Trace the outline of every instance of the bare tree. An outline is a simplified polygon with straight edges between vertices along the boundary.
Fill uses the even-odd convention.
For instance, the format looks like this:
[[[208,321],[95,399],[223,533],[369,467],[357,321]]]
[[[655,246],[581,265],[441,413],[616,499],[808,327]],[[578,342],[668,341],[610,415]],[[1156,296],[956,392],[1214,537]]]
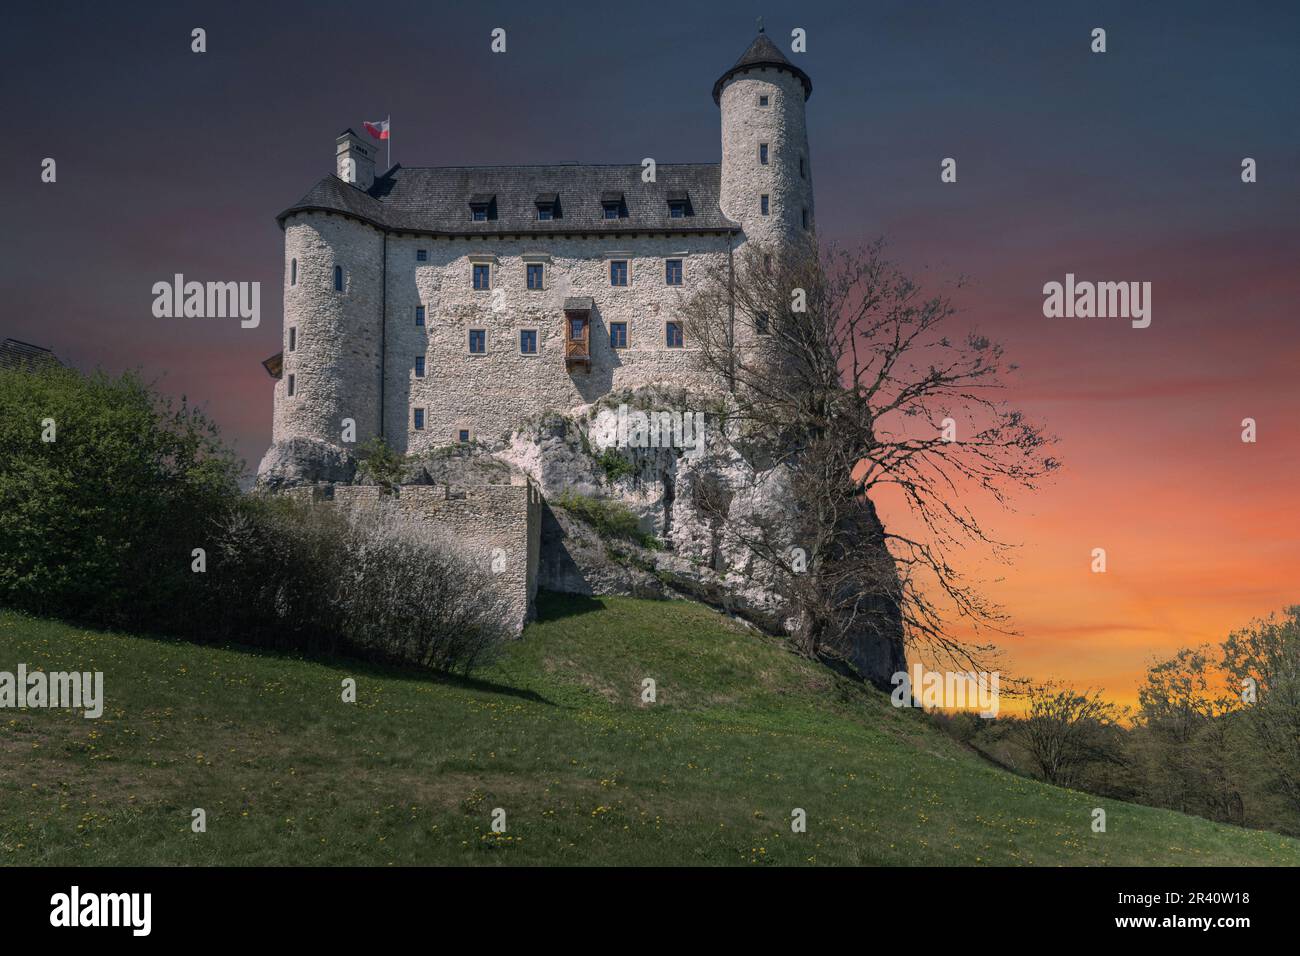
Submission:
[[[1034,684],[1027,685],[1028,713],[1015,725],[1020,742],[1045,781],[1061,786],[1072,786],[1086,767],[1098,763],[1117,763],[1122,761],[1122,733],[1118,723],[1121,713],[1116,706],[1103,700],[1100,691],[1075,692],[1052,683]]]
[[[1014,489],[1031,489],[1058,464],[1046,454],[1051,438],[997,398],[1009,366],[999,345],[977,334],[949,338],[954,309],[946,296],[928,296],[882,256],[881,242],[851,250],[821,250],[811,242],[779,254],[751,241],[741,248],[733,275],[724,264],[713,268],[683,308],[689,340],[730,393],[734,430],[747,453],[789,471],[790,520],[755,528],[730,528],[777,576],[800,615],[795,645],[807,655],[847,656],[853,634],[901,627],[909,644],[940,664],[979,669],[992,653],[991,645],[954,638],[950,622],[961,618],[976,629],[1005,629],[1006,616],[957,570],[953,550],[971,543],[1000,554],[1007,546],[988,535],[965,500],[980,491],[1003,507]],[[882,525],[870,496],[889,487],[898,491],[916,519],[917,534]],[[807,567],[801,570],[794,546],[803,552]]]

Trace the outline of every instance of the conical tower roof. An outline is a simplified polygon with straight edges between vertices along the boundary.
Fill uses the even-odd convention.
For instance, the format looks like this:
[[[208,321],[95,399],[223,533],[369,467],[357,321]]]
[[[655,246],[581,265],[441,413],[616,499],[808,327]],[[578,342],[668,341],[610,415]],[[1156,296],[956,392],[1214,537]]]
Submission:
[[[740,59],[715,82],[713,89],[713,97],[716,103],[720,103],[721,89],[732,76],[762,67],[784,70],[799,79],[805,90],[805,101],[811,95],[812,87],[811,79],[805,72],[791,63],[770,39],[761,27],[758,35]]]

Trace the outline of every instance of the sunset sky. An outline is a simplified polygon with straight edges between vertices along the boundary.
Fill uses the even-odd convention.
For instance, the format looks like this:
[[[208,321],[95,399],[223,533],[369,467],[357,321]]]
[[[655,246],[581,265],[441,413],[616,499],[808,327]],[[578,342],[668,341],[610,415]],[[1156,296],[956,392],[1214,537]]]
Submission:
[[[783,50],[794,26],[808,30],[808,52],[797,60],[814,81],[808,116],[820,238],[848,244],[885,235],[893,258],[934,289],[967,277],[956,298],[965,320],[1001,341],[1021,370],[1007,396],[1058,435],[1063,468],[1045,490],[986,520],[996,535],[1021,545],[1005,567],[971,552],[963,562],[1011,614],[1022,635],[1003,642],[1015,672],[1102,688],[1129,703],[1147,662],[1182,646],[1221,639],[1229,630],[1300,599],[1300,121],[1299,5],[1284,3],[1123,3],[563,4],[317,3],[179,3],[137,18],[129,5],[65,4],[6,12],[1,99],[11,123],[0,165],[7,240],[0,262],[0,334],[48,346],[78,368],[140,368],[166,391],[202,403],[254,469],[270,439],[272,383],[258,362],[279,349],[282,237],[273,217],[333,168],[334,137],[345,128],[392,114],[393,160],[410,165],[578,162],[717,162],[721,143],[711,84],[752,41],[758,14]],[[262,326],[245,331],[236,320],[154,319],[151,286],[179,272],[188,278],[262,282]],[[1044,318],[1042,286],[1072,273],[1080,279],[1152,282],[1152,326],[1134,330],[1127,320]],[[507,29],[508,54],[489,53],[490,30]],[[190,53],[190,29],[207,29],[208,53]],[[940,160],[957,159],[958,183],[940,183]],[[1107,29],[1108,53],[1089,52],[1092,28]],[[41,159],[57,159],[58,183],[40,183]],[[1107,549],[1108,573],[1090,573],[1092,548]],[[1258,183],[1240,182],[1242,157],[1258,161]],[[1239,440],[1244,417],[1258,421],[1258,443]]]

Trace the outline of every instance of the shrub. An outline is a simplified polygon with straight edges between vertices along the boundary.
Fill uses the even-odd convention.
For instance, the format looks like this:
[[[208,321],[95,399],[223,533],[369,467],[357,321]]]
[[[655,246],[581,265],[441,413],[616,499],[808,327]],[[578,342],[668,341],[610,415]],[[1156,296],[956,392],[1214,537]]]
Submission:
[[[210,568],[211,604],[226,636],[259,644],[351,653],[377,659],[410,662],[440,670],[467,672],[486,661],[506,637],[508,608],[503,594],[485,586],[486,570],[475,567],[452,537],[436,527],[402,518],[390,500],[364,510],[345,514],[328,505],[311,505],[271,499],[248,499],[221,524],[215,565]]]
[[[601,467],[607,480],[612,483],[636,473],[637,469],[634,463],[624,454],[611,445],[605,449],[596,459],[597,464]]]
[[[406,457],[388,446],[383,438],[376,437],[358,446],[356,454],[359,459],[357,473],[358,483],[380,485],[390,490],[402,481],[407,464]]]
[[[0,602],[33,612],[158,633],[284,649],[346,651],[376,658],[404,660],[440,669],[466,671],[483,661],[506,634],[504,600],[444,533],[400,521],[389,501],[350,519],[329,506],[312,506],[285,499],[240,496],[237,463],[205,416],[183,402],[176,409],[132,373],[115,378],[55,368],[37,373],[0,371]],[[376,446],[367,457],[378,480],[388,480],[396,454]],[[205,550],[205,573],[194,573],[192,552],[197,547]],[[41,441],[46,419],[53,420],[55,441]]]
[[[179,407],[162,398],[131,372],[115,378],[99,373],[87,376],[66,368],[54,367],[36,372],[0,371],[0,602],[42,614],[56,614],[114,626],[147,621],[165,626],[182,619],[195,576],[191,569],[191,550],[205,546],[210,521],[237,500],[240,463],[220,442],[215,426],[199,411],[182,402]],[[44,441],[49,423],[55,440]]]
[[[582,495],[567,489],[555,499],[554,503],[589,525],[603,537],[628,540],[648,549],[657,550],[662,546],[657,538],[641,530],[638,519],[630,509],[618,502]]]

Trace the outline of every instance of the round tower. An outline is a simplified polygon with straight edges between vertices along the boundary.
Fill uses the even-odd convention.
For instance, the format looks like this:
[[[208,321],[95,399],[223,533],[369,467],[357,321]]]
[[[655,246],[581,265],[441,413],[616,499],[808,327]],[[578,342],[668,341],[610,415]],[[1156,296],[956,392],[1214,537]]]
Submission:
[[[289,213],[282,222],[285,242],[283,358],[281,375],[275,389],[273,441],[278,443],[295,438],[311,438],[351,451],[359,444],[380,434],[380,408],[384,254],[384,235],[374,226],[349,217],[315,209]],[[336,180],[330,187],[345,190],[357,188]],[[348,434],[348,419],[354,423],[354,434]]]
[[[772,244],[794,240],[811,233],[814,227],[812,176],[804,104],[811,94],[812,82],[805,72],[791,63],[761,29],[758,36],[740,59],[716,81],[712,93],[721,110],[722,155],[721,166],[721,209],[726,216],[742,225],[746,239]]]

